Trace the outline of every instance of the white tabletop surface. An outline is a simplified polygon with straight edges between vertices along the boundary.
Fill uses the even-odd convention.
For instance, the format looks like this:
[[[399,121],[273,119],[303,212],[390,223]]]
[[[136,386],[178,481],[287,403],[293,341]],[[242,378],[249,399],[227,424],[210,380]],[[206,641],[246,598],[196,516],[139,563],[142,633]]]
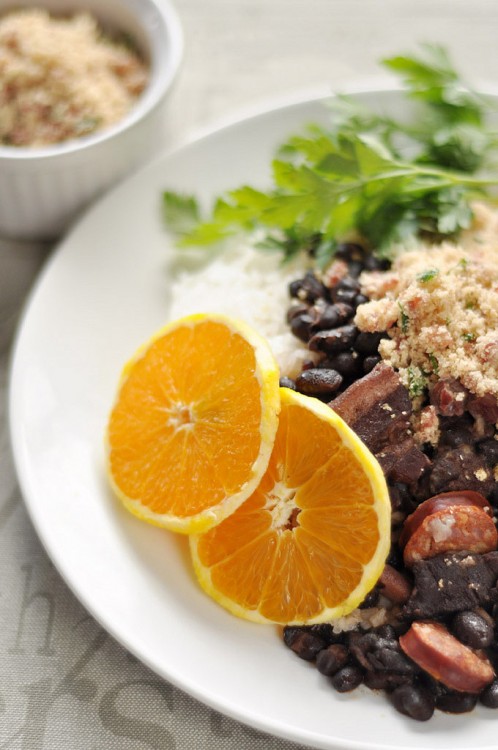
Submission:
[[[7,422],[7,367],[14,328],[27,293],[51,247],[34,244],[19,244],[0,240],[0,571],[0,750],[144,750],[150,748],[177,750],[204,748],[218,750],[290,750],[297,745],[261,734],[216,713],[158,678],[129,655],[92,620],[59,577],[38,540],[25,511],[9,453]],[[221,122],[311,92],[342,89],[351,85],[371,85],[387,77],[376,63],[381,57],[405,51],[413,52],[420,41],[444,43],[468,79],[477,86],[498,84],[497,55],[498,5],[495,0],[269,0],[175,0],[186,41],[184,64],[171,99],[164,135],[165,146],[172,147]]]

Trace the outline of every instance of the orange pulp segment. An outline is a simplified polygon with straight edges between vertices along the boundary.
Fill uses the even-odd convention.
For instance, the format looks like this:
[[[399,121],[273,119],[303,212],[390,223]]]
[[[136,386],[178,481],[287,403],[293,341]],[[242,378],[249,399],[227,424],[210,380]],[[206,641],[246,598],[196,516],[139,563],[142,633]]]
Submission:
[[[228,518],[207,533],[190,537],[194,569],[201,585],[208,594],[235,615],[254,621],[287,624],[319,623],[346,615],[361,603],[378,579],[383,569],[390,545],[390,500],[384,476],[377,461],[360,440],[330,408],[317,400],[282,388],[278,431],[268,468],[260,484],[250,497]]]
[[[116,401],[108,423],[108,472],[115,491],[129,510],[144,520],[183,533],[205,531],[232,513],[257,487],[267,467],[276,434],[279,406],[278,369],[267,343],[246,324],[220,315],[197,314],[176,321],[166,326],[145,346],[140,349],[124,370]]]

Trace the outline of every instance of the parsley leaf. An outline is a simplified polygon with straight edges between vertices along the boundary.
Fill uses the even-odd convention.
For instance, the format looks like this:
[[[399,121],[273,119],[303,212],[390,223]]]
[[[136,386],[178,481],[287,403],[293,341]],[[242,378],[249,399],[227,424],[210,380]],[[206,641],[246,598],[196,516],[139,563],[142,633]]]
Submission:
[[[429,269],[422,272],[417,275],[417,280],[423,283],[427,283],[431,281],[438,276],[440,270],[436,269]]]
[[[432,370],[435,375],[439,375],[439,365],[438,361],[436,357],[433,353],[428,353],[428,358],[432,368]]]
[[[454,68],[447,52],[441,45],[426,43],[421,46],[422,54],[418,56],[397,56],[383,60],[384,65],[400,76],[413,97],[422,101],[434,108],[448,122],[466,122],[478,126],[482,125],[483,105],[482,99],[465,85]]]
[[[409,317],[404,308],[401,304],[402,303],[398,302],[398,306],[400,310],[401,326],[402,333],[404,334],[408,333],[409,323]]]
[[[194,196],[188,195],[183,195],[166,190],[163,194],[163,211],[165,220],[172,231],[176,234],[180,236],[192,231],[200,223],[200,212],[197,200]]]
[[[258,246],[266,250],[280,250],[286,260],[303,251],[312,255],[318,265],[326,265],[334,254],[337,243],[355,233],[363,237],[380,256],[392,257],[395,246],[419,235],[425,235],[434,241],[453,236],[470,225],[472,219],[471,200],[488,195],[498,179],[476,173],[498,144],[498,139],[487,126],[488,103],[463,84],[443,47],[425,44],[419,56],[397,56],[382,62],[404,80],[407,98],[418,100],[418,117],[409,124],[376,114],[349,97],[339,96],[330,105],[331,122],[327,127],[315,125],[289,138],[280,148],[272,165],[273,187],[265,192],[246,185],[218,197],[207,220],[202,219],[195,199],[165,192],[165,222],[179,235],[179,245],[210,245],[236,233],[258,231],[264,235]]]
[[[408,388],[411,398],[416,398],[423,395],[427,386],[427,377],[422,372],[420,368],[415,366],[410,365],[407,369],[408,379]]]
[[[490,150],[497,145],[496,134],[486,128],[486,115],[490,108],[486,99],[473,92],[464,82],[453,66],[445,49],[436,44],[426,44],[422,46],[423,55],[408,57],[399,56],[384,60],[383,64],[401,77],[411,97],[424,103],[424,120],[410,134],[424,147],[417,160],[437,164],[451,169],[474,172],[482,166]]]

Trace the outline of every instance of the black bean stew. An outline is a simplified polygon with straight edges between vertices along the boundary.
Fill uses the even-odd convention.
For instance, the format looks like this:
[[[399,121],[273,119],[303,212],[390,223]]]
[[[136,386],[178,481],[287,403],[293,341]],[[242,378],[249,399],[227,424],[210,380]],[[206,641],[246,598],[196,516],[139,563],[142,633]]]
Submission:
[[[498,405],[493,397],[476,398],[455,380],[441,379],[424,394],[424,405],[432,405],[439,421],[440,435],[437,445],[415,441],[412,424],[413,406],[407,391],[394,369],[382,362],[377,350],[384,335],[361,332],[353,323],[357,307],[369,300],[362,294],[358,277],[363,270],[384,270],[387,266],[357,244],[347,243],[339,247],[335,262],[323,278],[310,272],[290,284],[291,304],[286,316],[291,332],[310,349],[310,358],[296,379],[282,378],[281,384],[326,402],[352,427],[378,459],[387,479],[392,505],[392,544],[385,570],[360,607],[366,620],[351,631],[335,633],[332,624],[284,628],[283,641],[298,657],[312,662],[337,692],[348,692],[363,684],[371,689],[385,691],[396,710],[415,720],[427,721],[437,709],[450,713],[470,712],[478,702],[489,708],[498,708],[498,537],[495,526],[498,493],[496,477],[498,469]],[[369,615],[379,606],[386,608],[388,622],[376,628],[365,625]]]

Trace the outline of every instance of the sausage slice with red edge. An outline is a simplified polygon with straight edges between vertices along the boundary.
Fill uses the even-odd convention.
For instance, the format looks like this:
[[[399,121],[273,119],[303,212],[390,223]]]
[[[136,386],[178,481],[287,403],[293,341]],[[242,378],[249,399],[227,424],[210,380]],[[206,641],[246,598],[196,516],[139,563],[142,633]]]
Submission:
[[[406,565],[410,566],[416,561],[429,558],[445,552],[466,550],[470,552],[483,553],[495,550],[498,545],[498,534],[492,516],[492,509],[488,501],[479,493],[470,491],[444,493],[433,497],[420,504],[413,514],[407,518],[399,541],[404,550],[403,556]]]
[[[415,662],[422,669],[449,688],[457,691],[471,693],[478,693],[495,679],[495,672],[490,662],[483,652],[473,650],[460,642],[440,623],[422,621],[413,623],[408,631],[399,638],[400,645],[405,654]]]

